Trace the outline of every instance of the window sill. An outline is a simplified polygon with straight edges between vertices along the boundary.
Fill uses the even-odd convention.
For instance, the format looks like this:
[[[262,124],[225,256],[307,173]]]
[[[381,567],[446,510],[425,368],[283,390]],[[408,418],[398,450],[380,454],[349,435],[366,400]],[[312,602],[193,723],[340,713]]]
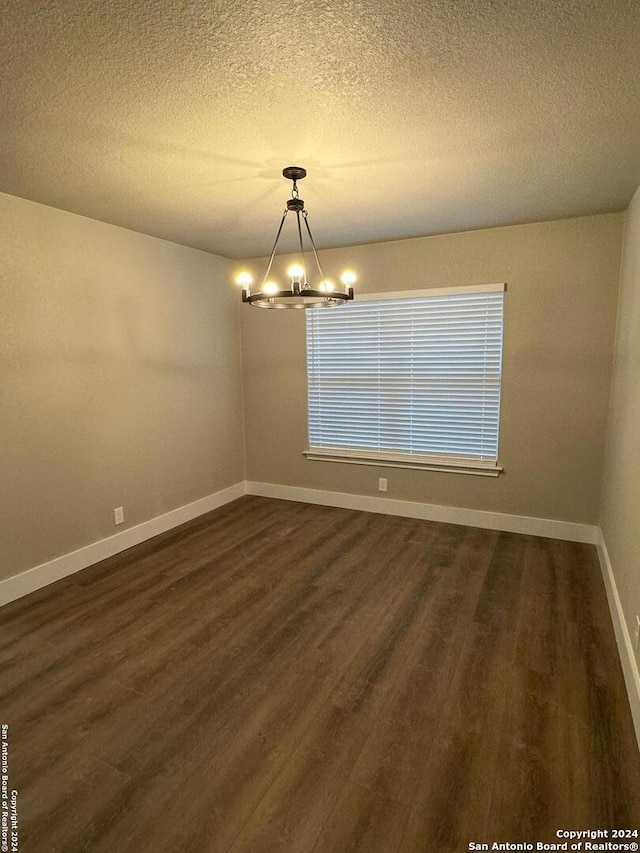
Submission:
[[[386,467],[413,469],[491,477],[498,477],[503,468],[495,462],[480,462],[468,459],[461,459],[453,457],[446,457],[440,458],[393,454],[378,455],[361,451],[353,451],[345,449],[329,449],[309,448],[303,452],[307,459],[314,461],[337,462],[342,463]]]

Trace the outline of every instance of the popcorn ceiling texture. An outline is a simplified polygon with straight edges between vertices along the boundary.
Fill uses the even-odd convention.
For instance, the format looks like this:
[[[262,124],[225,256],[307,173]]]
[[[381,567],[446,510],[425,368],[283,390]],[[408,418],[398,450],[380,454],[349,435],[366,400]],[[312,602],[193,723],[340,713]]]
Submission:
[[[279,173],[289,163],[304,165],[310,174],[301,187],[320,246],[335,246],[624,209],[640,181],[640,7],[636,0],[406,0],[259,0],[232,3],[179,0],[4,0],[0,38],[0,190],[230,257],[256,256],[267,253],[290,186]]]

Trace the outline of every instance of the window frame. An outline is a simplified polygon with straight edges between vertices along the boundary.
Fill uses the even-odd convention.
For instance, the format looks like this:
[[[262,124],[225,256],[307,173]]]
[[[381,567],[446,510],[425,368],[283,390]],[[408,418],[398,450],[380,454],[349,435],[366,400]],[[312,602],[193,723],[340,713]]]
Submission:
[[[363,449],[353,449],[342,447],[314,447],[309,444],[309,382],[308,355],[306,360],[307,390],[307,435],[308,447],[302,452],[308,460],[385,467],[426,470],[450,473],[469,474],[497,478],[503,469],[498,460],[500,432],[500,424],[502,412],[502,391],[505,323],[503,302],[502,328],[500,358],[499,404],[498,415],[497,440],[498,453],[495,460],[481,460],[477,456],[442,454],[417,454],[400,450],[370,451]],[[505,293],[507,289],[506,282],[492,284],[455,286],[404,291],[358,294],[357,302],[394,300],[455,295],[501,292]],[[308,354],[308,331],[305,324],[305,346]],[[342,310],[349,310],[347,305]]]

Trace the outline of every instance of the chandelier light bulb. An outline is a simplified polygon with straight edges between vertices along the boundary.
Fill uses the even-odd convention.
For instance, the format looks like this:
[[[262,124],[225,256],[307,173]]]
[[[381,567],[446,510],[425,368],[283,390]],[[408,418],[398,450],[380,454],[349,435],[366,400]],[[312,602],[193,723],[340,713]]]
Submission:
[[[268,296],[277,294],[279,291],[279,287],[275,282],[271,281],[266,281],[262,288],[263,293]]]
[[[355,273],[351,270],[345,270],[341,275],[341,281],[345,286],[349,286],[353,285],[357,281],[357,277]]]
[[[304,270],[302,266],[298,264],[293,264],[288,268],[287,272],[290,277],[294,281],[300,282],[304,274]]]
[[[333,292],[335,288],[333,283],[329,280],[325,280],[320,283],[320,290],[323,292]]]
[[[237,275],[235,280],[238,285],[242,287],[246,288],[250,287],[253,282],[253,278],[250,273],[246,271],[242,271]]]

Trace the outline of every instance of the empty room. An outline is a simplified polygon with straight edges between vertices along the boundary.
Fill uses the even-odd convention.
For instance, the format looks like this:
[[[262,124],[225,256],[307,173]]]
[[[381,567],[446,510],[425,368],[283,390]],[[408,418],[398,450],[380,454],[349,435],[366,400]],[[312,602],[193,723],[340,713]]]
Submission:
[[[423,0],[262,0],[233,3],[145,0],[3,0],[0,39],[0,849],[4,853],[456,853],[475,850],[636,851],[640,827],[640,5],[629,0]]]

